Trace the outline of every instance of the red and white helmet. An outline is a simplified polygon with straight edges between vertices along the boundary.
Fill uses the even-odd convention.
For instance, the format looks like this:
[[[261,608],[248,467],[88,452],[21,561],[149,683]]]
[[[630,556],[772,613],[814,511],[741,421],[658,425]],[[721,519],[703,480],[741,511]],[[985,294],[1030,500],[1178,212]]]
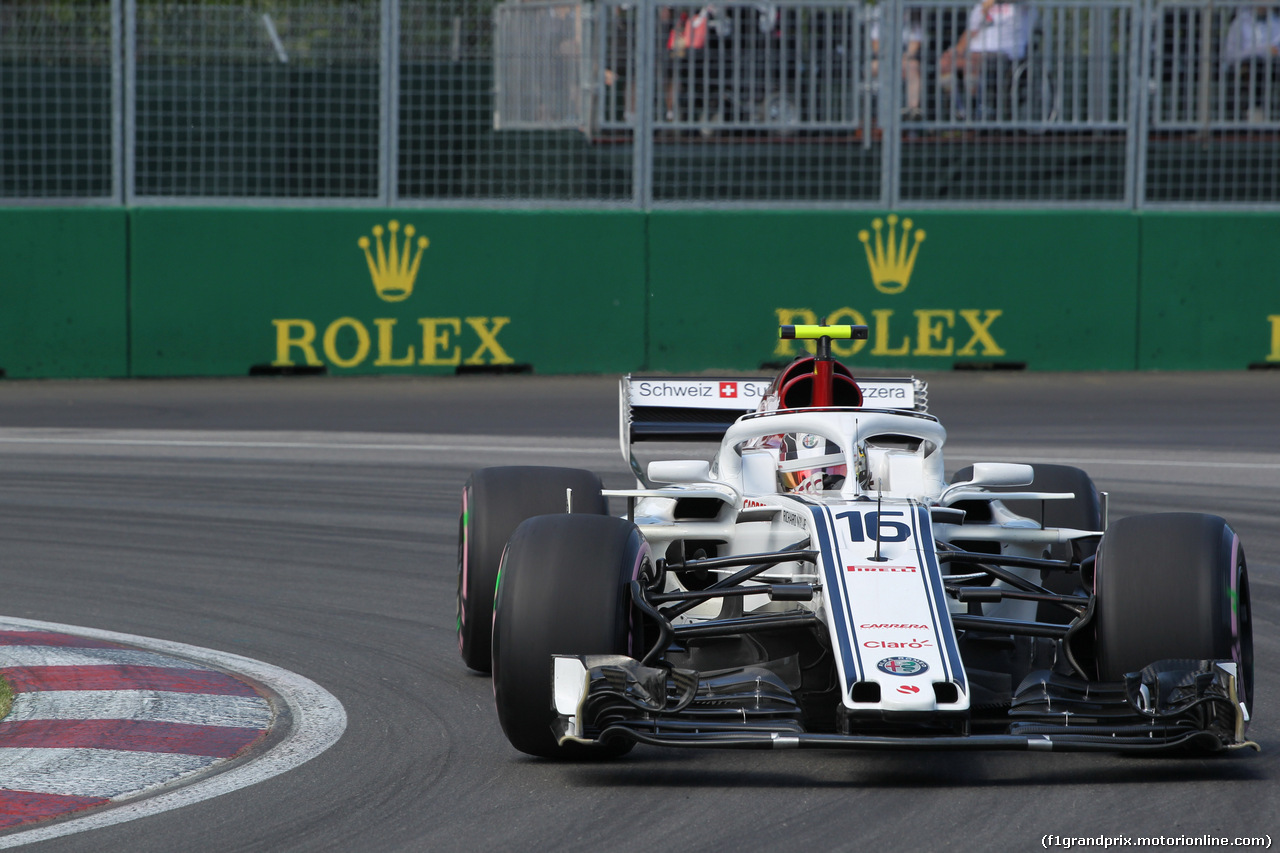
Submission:
[[[779,489],[786,492],[813,492],[840,489],[847,475],[847,466],[840,448],[834,443],[817,435],[806,433],[791,433],[782,435],[779,449],[778,478]]]

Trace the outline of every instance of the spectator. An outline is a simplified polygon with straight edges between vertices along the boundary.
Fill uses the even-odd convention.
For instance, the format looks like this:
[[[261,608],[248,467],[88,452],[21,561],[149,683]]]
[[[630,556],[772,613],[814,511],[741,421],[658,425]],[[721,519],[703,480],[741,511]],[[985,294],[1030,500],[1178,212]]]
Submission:
[[[709,6],[695,12],[687,10],[676,11],[669,7],[663,7],[660,11],[660,19],[667,29],[665,46],[668,66],[670,70],[665,94],[666,120],[671,123],[689,119],[689,113],[694,107],[692,100],[692,90],[697,70],[697,58],[706,47]]]
[[[956,73],[963,74],[968,102],[975,102],[979,97],[984,66],[988,57],[1001,58],[1016,62],[1024,58],[1037,17],[1037,10],[1023,3],[981,0],[971,8],[966,29],[954,45],[942,54],[939,61],[939,82],[945,90],[953,88]]]
[[[669,72],[665,90],[666,120],[670,123],[681,123],[697,118],[702,122],[701,132],[709,136],[713,124],[723,120],[724,92],[720,91],[721,85],[728,77],[729,43],[734,31],[734,23],[727,10],[708,4],[696,10],[688,8],[678,11],[669,7],[660,8],[660,23],[665,32],[665,62]]]
[[[634,121],[636,113],[636,91],[635,70],[632,66],[632,40],[638,27],[637,8],[627,2],[608,9],[599,10],[613,22],[606,32],[606,37],[604,82],[610,95],[610,106],[607,114],[614,119],[619,119],[628,124]]]
[[[1265,108],[1268,90],[1274,88],[1276,73],[1280,68],[1280,13],[1274,8],[1257,6],[1250,8],[1242,8],[1235,17],[1228,31],[1222,51],[1222,65],[1227,72],[1234,75],[1234,83],[1231,87],[1237,116],[1247,104],[1249,121],[1256,123],[1266,119]]]
[[[903,26],[903,35],[902,75],[906,85],[906,98],[902,113],[904,120],[918,120],[922,118],[921,105],[921,87],[920,54],[923,36],[922,11],[917,9],[909,12]],[[873,78],[878,76],[880,48],[881,8],[877,3],[868,12],[871,45],[873,57],[871,66]]]

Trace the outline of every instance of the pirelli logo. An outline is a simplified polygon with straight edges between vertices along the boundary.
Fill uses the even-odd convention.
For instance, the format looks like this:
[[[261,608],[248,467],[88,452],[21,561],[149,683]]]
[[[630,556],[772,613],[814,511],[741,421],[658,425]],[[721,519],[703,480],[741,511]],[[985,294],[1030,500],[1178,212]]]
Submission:
[[[869,565],[850,565],[846,567],[846,571],[851,572],[882,573],[918,573],[917,567],[909,566],[891,566]]]

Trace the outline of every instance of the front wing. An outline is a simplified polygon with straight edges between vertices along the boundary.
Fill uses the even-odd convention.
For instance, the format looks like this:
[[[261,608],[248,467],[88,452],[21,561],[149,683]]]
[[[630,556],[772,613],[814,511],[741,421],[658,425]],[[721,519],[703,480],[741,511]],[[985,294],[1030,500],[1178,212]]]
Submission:
[[[1031,675],[1016,692],[1007,730],[1002,733],[884,734],[811,732],[803,730],[799,705],[782,680],[766,669],[749,667],[713,674],[662,666],[647,666],[625,656],[556,656],[553,661],[555,730],[560,743],[593,743],[619,738],[660,746],[765,749],[795,748],[854,749],[1101,751],[1140,752],[1190,749],[1213,751],[1258,745],[1243,738],[1247,715],[1238,697],[1235,663],[1227,661],[1161,661],[1129,675],[1123,683],[1101,684],[1044,672]]]

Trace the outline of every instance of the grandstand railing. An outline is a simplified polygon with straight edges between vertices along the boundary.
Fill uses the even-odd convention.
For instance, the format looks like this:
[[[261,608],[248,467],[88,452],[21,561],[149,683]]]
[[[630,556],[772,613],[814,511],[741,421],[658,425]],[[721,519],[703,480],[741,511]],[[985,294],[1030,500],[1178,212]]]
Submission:
[[[1280,42],[1280,7],[1228,0],[1021,0],[975,18],[972,3],[931,0],[663,3],[652,0],[372,0],[274,0],[264,3],[145,0],[29,0],[0,4],[0,204],[234,204],[684,207],[879,207],[1280,208]],[[975,60],[953,61],[953,46],[974,26]]]

